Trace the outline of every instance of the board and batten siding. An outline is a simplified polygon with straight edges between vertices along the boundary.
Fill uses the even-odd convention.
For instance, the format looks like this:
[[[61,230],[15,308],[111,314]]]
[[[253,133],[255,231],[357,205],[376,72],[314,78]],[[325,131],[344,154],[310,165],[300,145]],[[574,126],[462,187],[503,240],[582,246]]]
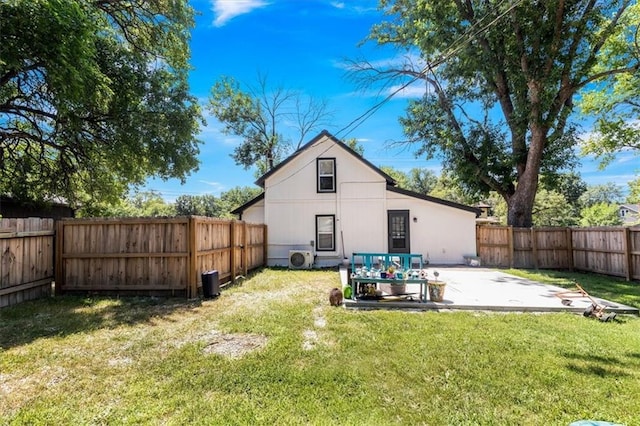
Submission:
[[[441,204],[415,198],[409,196],[388,191],[387,206],[388,210],[409,210],[410,234],[411,253],[422,254],[424,259],[433,264],[464,264],[464,256],[475,256],[476,250],[476,226],[475,221],[476,213]]]
[[[260,201],[243,213],[243,220],[267,223],[269,227],[268,256],[267,265],[272,266],[287,266],[289,250],[310,250],[316,255],[315,266],[333,266],[339,264],[344,256],[350,259],[352,252],[388,252],[387,210],[410,210],[411,253],[420,253],[432,262],[456,264],[463,263],[465,255],[475,255],[475,213],[413,197],[388,191],[385,176],[326,136],[296,155],[285,167],[278,169],[264,181],[265,196],[263,205]],[[335,251],[315,251],[315,221],[316,215],[335,215]],[[336,162],[336,192],[317,193],[317,158],[334,158]],[[417,224],[412,221],[413,217],[419,218]]]
[[[336,215],[336,228],[335,251],[316,252],[316,263],[319,267],[338,264],[343,256],[341,229],[345,244],[344,250],[349,257],[351,252],[359,250],[360,242],[357,238],[369,238],[371,233],[380,229],[379,215],[372,214],[371,208],[377,213],[384,198],[384,188],[386,183],[382,176],[364,165],[359,159],[328,139],[323,139],[301,153],[284,168],[276,172],[265,181],[265,211],[264,222],[269,224],[269,254],[268,265],[287,265],[289,249],[316,250],[311,244],[315,244],[315,215]],[[326,193],[317,193],[316,158],[336,158],[336,192]],[[368,230],[365,236],[354,227],[341,223],[356,214],[359,218],[359,228]],[[348,194],[349,202],[343,204],[344,194]],[[357,203],[358,198],[363,202]]]
[[[260,224],[264,223],[264,200],[260,200],[253,205],[247,208],[242,214],[242,220],[248,223],[256,223]]]

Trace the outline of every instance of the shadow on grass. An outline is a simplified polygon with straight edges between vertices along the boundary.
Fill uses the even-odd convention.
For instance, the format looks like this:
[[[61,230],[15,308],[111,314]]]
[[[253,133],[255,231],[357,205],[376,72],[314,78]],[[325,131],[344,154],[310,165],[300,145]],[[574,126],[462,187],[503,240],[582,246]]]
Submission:
[[[620,356],[603,356],[596,354],[563,353],[563,356],[571,361],[567,365],[568,369],[576,373],[587,375],[594,375],[600,377],[631,377],[640,367],[640,354],[636,353],[621,353]]]
[[[132,325],[149,322],[154,318],[164,317],[176,312],[191,310],[201,305],[200,300],[193,300],[145,297],[116,298],[69,296],[58,297],[27,302],[0,310],[0,349],[7,349],[32,342],[40,338],[59,337],[106,328],[114,328],[124,324]]]

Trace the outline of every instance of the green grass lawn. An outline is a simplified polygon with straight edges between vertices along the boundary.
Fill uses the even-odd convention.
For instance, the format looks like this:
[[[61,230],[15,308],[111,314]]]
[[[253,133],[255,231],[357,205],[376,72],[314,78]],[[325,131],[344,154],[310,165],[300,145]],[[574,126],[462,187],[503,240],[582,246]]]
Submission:
[[[530,270],[521,270],[511,269],[504,272],[522,277],[570,289],[575,289],[576,282],[590,294],[608,300],[613,301],[637,308],[640,308],[640,283],[636,281],[629,282],[622,279],[600,275],[585,273],[562,271]]]
[[[599,419],[631,425],[640,424],[640,319],[624,315],[618,322],[604,323],[575,314],[541,314],[450,312],[355,311],[329,307],[328,291],[340,283],[337,271],[293,271],[265,269],[211,301],[58,297],[0,310],[0,424],[192,424],[351,425],[413,424],[494,425],[566,425],[578,419]],[[630,298],[614,289],[607,296],[594,287],[587,289],[595,295],[638,305],[637,289]],[[573,280],[544,273],[541,279]]]

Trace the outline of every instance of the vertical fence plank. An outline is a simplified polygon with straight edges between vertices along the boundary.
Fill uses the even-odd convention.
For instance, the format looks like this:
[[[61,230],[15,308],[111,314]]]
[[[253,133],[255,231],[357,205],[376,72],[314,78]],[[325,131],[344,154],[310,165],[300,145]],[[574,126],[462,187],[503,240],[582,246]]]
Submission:
[[[607,275],[620,276],[628,280],[639,279],[640,259],[640,231],[633,228],[613,227],[583,228],[514,228],[507,226],[478,226],[476,239],[478,254],[482,259],[483,265],[501,267],[505,266],[501,259],[507,256],[510,267],[523,268],[532,268],[565,269],[599,273]]]
[[[197,254],[198,250],[197,243],[198,220],[192,216],[187,221],[189,240],[188,244],[189,250],[187,276],[188,289],[187,293],[189,298],[195,298],[197,294],[198,279],[197,275]]]
[[[231,274],[231,283],[235,282],[236,272],[236,243],[235,220],[231,220],[229,224],[230,232],[230,239],[229,243],[230,251],[230,260],[229,267]]]
[[[625,277],[627,281],[631,281],[633,276],[632,265],[631,242],[631,233],[629,228],[625,228],[623,238],[624,263],[625,273]]]
[[[243,221],[242,226],[243,231],[242,254],[242,267],[243,265],[242,275],[245,276],[248,274],[248,269],[249,253],[250,249],[249,244],[250,239],[249,238],[249,229],[247,223]]]
[[[514,267],[514,239],[513,228],[514,227],[510,226],[507,228],[508,234],[508,245],[509,251],[508,255],[509,263],[509,267],[512,268]]]
[[[0,218],[0,307],[10,306],[24,301],[50,296],[54,277],[54,266],[53,262],[55,230],[53,219],[31,218],[16,218],[4,219]]]

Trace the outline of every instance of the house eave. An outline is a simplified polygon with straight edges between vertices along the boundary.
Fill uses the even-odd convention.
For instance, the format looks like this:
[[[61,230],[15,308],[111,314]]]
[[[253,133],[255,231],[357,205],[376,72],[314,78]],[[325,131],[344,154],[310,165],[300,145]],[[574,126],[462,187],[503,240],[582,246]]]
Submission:
[[[326,137],[332,140],[336,144],[365,164],[376,173],[383,177],[388,185],[396,186],[396,182],[393,178],[371,163],[362,156],[334,136],[326,130],[323,130],[315,137],[308,142],[271,170],[263,175],[258,180],[254,181],[256,185],[264,188],[265,181],[271,176],[305,151],[311,147],[322,138]]]
[[[481,210],[475,207],[470,206],[450,201],[427,195],[422,194],[412,191],[401,188],[395,186],[387,185],[387,191],[396,193],[410,197],[450,207],[474,213],[475,213],[477,218],[481,215]]]
[[[244,204],[231,211],[232,214],[241,215],[247,209],[265,198],[265,194],[263,191],[262,193],[250,200]]]

